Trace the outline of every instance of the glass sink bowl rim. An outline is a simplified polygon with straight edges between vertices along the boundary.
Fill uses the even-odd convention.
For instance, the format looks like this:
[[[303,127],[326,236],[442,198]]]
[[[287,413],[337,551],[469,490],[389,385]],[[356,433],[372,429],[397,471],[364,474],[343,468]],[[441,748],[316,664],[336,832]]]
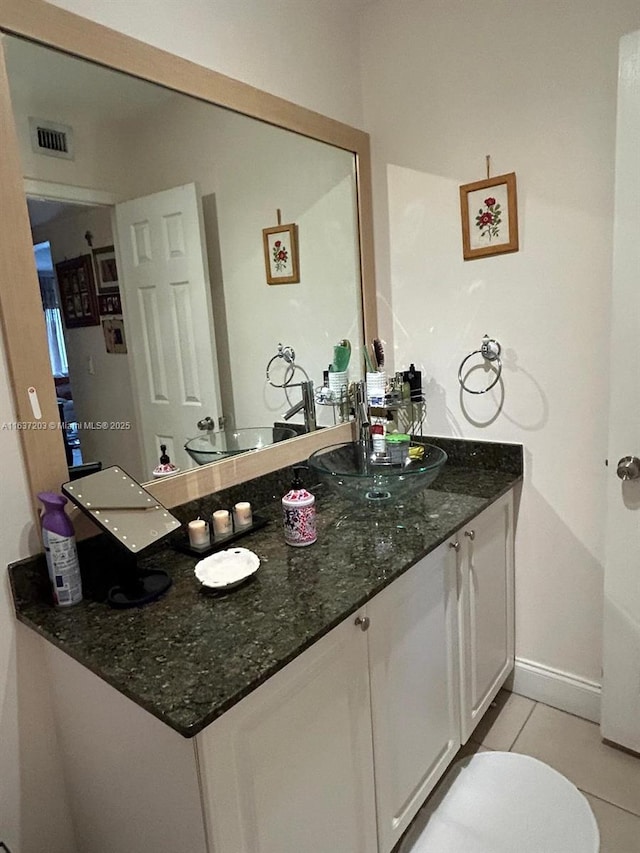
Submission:
[[[272,445],[286,439],[296,437],[298,433],[289,427],[279,426],[263,426],[234,429],[228,428],[222,431],[202,432],[186,441],[184,446],[185,450],[194,461],[200,465]],[[198,447],[196,442],[201,442],[204,446]],[[218,446],[214,443],[216,439],[220,440]],[[276,433],[279,437],[275,438]]]
[[[331,445],[313,452],[308,459],[309,468],[322,482],[350,499],[373,501],[386,501],[392,498],[404,498],[428,487],[437,477],[449,457],[442,448],[428,442],[413,440],[410,445],[425,447],[425,460],[409,460],[404,464],[374,464],[369,461],[371,452],[366,450],[366,471],[358,470],[362,463],[362,448],[356,441]]]

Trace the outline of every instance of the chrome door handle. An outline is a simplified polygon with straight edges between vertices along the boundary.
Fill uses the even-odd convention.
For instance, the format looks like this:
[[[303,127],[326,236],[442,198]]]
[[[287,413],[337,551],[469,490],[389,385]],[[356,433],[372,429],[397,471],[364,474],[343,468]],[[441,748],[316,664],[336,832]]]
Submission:
[[[198,421],[196,426],[198,430],[203,431],[212,431],[216,428],[213,420],[210,416],[206,416],[206,417]]]
[[[460,543],[457,539],[456,541],[452,542],[449,543],[449,547],[457,552],[460,548]]]
[[[472,528],[472,530],[465,531],[465,536],[467,536],[472,542],[475,538],[475,532]]]
[[[359,625],[362,631],[367,631],[370,625],[370,621],[369,617],[366,616],[362,617],[356,617],[354,624],[358,626]]]
[[[618,462],[617,471],[617,476],[622,480],[634,480],[640,478],[640,459],[635,456],[625,456]]]

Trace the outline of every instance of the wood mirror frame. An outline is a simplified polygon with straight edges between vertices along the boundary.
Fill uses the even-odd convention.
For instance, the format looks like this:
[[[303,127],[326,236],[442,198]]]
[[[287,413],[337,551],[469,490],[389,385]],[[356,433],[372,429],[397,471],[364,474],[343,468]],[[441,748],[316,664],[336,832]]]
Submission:
[[[374,268],[370,144],[366,133],[90,21],[41,0],[0,0],[0,32],[22,37],[194,97],[352,152],[355,156],[364,342],[377,336]],[[0,43],[0,180],[3,198],[0,207],[0,302],[7,365],[14,398],[16,423],[28,426],[20,430],[26,472],[33,500],[38,491],[57,490],[69,478],[60,430],[47,428],[47,424],[60,422],[46,342],[46,334],[33,253],[21,163],[12,110],[3,49]],[[299,461],[317,448],[352,438],[350,422],[311,433],[264,449],[206,465],[151,484],[148,489],[169,508]],[[28,389],[36,390],[42,417],[35,419]]]

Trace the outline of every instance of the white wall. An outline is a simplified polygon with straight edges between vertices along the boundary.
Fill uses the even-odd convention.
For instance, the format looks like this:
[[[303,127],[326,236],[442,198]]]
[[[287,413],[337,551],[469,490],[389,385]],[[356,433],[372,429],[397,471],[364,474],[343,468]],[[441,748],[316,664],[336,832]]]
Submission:
[[[143,41],[299,104],[355,126],[360,126],[362,117],[356,4],[338,0],[189,0],[179,3],[179,15],[175,0],[136,0],[135,4],[127,0],[57,0],[54,4]]]
[[[102,69],[86,64],[80,75],[64,55],[8,36],[2,36],[6,57],[14,118],[20,149],[24,177],[97,190],[107,190],[120,197],[126,197],[128,175],[121,165],[127,152],[124,141],[111,128],[108,121],[103,123],[96,104],[114,103],[109,81],[121,79],[115,72],[110,75]],[[29,117],[70,126],[73,143],[73,159],[44,156],[32,150]],[[135,97],[137,89],[131,92],[132,105],[127,104],[128,109],[140,111],[143,107]],[[47,74],[47,87],[41,85],[42,74]],[[43,56],[46,57],[46,70],[42,69]]]
[[[584,0],[532,4],[527,0],[428,0],[381,1],[368,8],[362,31],[365,124],[374,142],[378,275],[384,334],[394,339],[397,369],[414,360],[426,379],[429,433],[519,442],[525,446],[526,479],[517,531],[517,655],[598,683],[600,679],[608,358],[617,54],[620,35],[640,26],[638,0],[613,0],[605,6]],[[492,155],[492,174],[517,172],[520,220],[519,253],[462,262],[458,185],[485,178],[485,154]],[[477,348],[485,331],[504,345],[503,399],[497,389],[485,397],[461,396],[456,373],[463,357]],[[479,370],[471,380],[482,388],[483,376]]]
[[[48,853],[73,853],[75,847],[59,760],[55,733],[52,726],[49,688],[44,666],[43,645],[33,632],[15,623],[7,573],[3,571],[0,586],[0,839],[8,845],[13,853],[41,853],[44,838]],[[0,456],[3,466],[0,523],[0,550],[2,565],[40,550],[39,538],[33,524],[17,432],[0,428]],[[7,382],[4,352],[0,353],[0,425],[16,422]]]
[[[72,0],[65,7],[218,70],[353,124],[360,124],[361,112],[355,22],[340,0],[324,0],[312,4],[276,3],[259,0],[212,2],[208,0],[182,0],[178,19],[174,0],[147,0],[133,4],[126,0]],[[41,644],[29,630],[14,627],[11,599],[5,577],[0,587],[0,814],[1,837],[15,853],[42,853],[44,842],[48,853],[71,853],[75,851],[56,754],[56,741],[40,658]],[[0,526],[0,563],[39,550],[30,516],[28,491],[15,435],[0,431],[0,450],[3,462],[3,510]],[[6,372],[0,374],[0,416],[4,422],[12,419]],[[274,19],[278,22],[284,40],[273,39]]]

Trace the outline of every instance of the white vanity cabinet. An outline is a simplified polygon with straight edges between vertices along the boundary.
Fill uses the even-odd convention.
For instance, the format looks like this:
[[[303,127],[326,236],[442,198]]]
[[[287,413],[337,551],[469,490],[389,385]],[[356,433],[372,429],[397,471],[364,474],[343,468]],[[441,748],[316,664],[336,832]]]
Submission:
[[[451,559],[447,542],[421,560],[368,603],[367,614],[370,618],[369,655],[379,850],[388,853],[400,838],[426,797],[448,766],[460,747],[457,680],[458,676],[457,655],[455,561]]]
[[[194,739],[185,738],[99,678],[87,668],[48,642],[45,647],[52,692],[56,735],[60,750],[65,787],[79,853],[210,853],[202,811],[200,785]]]
[[[59,737],[62,741],[66,780],[83,853],[149,853],[182,849],[202,853],[390,853],[422,803],[472,731],[507,676],[513,664],[513,503],[509,492],[386,587],[358,611],[347,618],[192,739],[183,738],[55,648],[49,645]]]
[[[197,741],[208,827],[215,853],[370,853],[375,850],[389,853],[459,749],[459,737],[456,566],[446,542],[389,585],[365,606],[199,735]]]
[[[344,621],[196,737],[205,813],[213,853],[370,853],[377,850],[366,633],[354,624],[355,616]]]
[[[456,556],[458,585],[458,622],[460,657],[460,725],[461,743],[465,743],[513,668],[514,658],[514,593],[513,494],[508,492],[461,529],[450,544]]]

